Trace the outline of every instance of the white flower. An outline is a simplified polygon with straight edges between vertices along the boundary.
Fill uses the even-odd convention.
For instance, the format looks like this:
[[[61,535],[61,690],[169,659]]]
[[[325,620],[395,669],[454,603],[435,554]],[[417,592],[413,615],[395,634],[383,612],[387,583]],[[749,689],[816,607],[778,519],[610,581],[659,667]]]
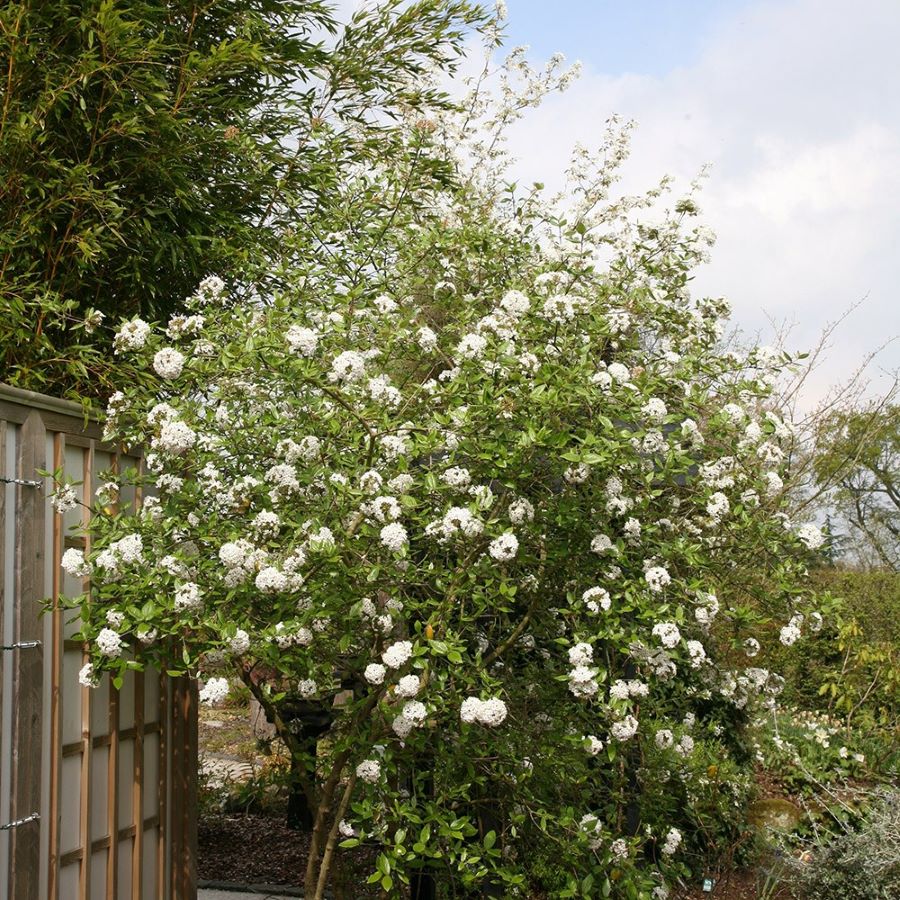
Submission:
[[[575,665],[568,674],[569,683],[568,686],[570,692],[575,696],[581,698],[588,698],[593,696],[599,691],[599,685],[596,680],[597,670],[584,665]]]
[[[475,333],[471,333],[464,336],[456,348],[456,352],[465,358],[472,359],[479,357],[484,351],[487,346],[487,340],[484,336]]]
[[[606,589],[599,587],[592,587],[583,592],[582,599],[588,610],[597,614],[600,610],[607,611],[611,608],[611,598],[609,593]]]
[[[641,413],[651,420],[658,423],[664,421],[669,412],[665,404],[661,399],[651,396],[641,408]]]
[[[670,856],[674,854],[677,850],[682,841],[682,833],[676,828],[671,828],[668,832],[664,843],[660,851],[665,855]]]
[[[75,548],[69,548],[64,553],[61,560],[61,566],[66,573],[73,577],[85,577],[90,575],[91,569],[90,564],[85,561],[83,551]]]
[[[676,752],[683,756],[687,756],[693,751],[695,744],[693,738],[689,735],[683,735],[679,740],[675,748]]]
[[[302,698],[307,699],[313,696],[317,693],[318,687],[316,681],[311,679],[304,679],[298,682],[298,692]]]
[[[333,380],[350,383],[358,381],[365,376],[365,358],[359,352],[347,350],[341,353],[333,360],[331,373],[329,377]]]
[[[379,442],[382,452],[387,459],[393,461],[404,455],[408,452],[408,447],[406,439],[401,435],[386,435],[380,438]]]
[[[460,718],[464,723],[471,724],[477,721],[479,710],[482,702],[480,698],[474,697],[468,697],[462,702],[460,710]]]
[[[185,359],[184,354],[173,348],[163,348],[156,353],[153,360],[153,369],[159,376],[165,379],[170,380],[176,379],[182,372],[184,367]]]
[[[382,659],[385,665],[389,668],[396,669],[401,667],[408,661],[412,654],[412,643],[409,641],[398,641],[387,648],[382,654]]]
[[[281,524],[280,518],[276,513],[267,510],[263,510],[256,515],[252,521],[251,525],[254,531],[259,537],[270,538],[278,534]]]
[[[656,732],[655,737],[655,742],[658,748],[663,749],[667,749],[672,747],[674,743],[674,736],[671,730],[667,729],[661,729]]]
[[[176,610],[194,609],[200,606],[201,600],[201,593],[198,585],[192,582],[187,582],[176,589],[175,594],[174,605]]]
[[[316,531],[309,534],[309,549],[312,551],[326,553],[330,552],[335,548],[336,544],[334,536],[332,532],[329,528],[322,526]]]
[[[289,586],[289,580],[285,574],[275,567],[271,566],[266,566],[259,571],[255,579],[255,585],[262,593],[269,594],[277,593],[286,590]]]
[[[421,687],[421,682],[418,676],[410,674],[401,678],[398,683],[396,689],[396,693],[400,696],[406,698],[411,698],[417,695]]]
[[[502,723],[507,716],[507,706],[502,700],[495,698],[485,700],[475,697],[468,697],[462,703],[460,713],[461,721],[468,723],[477,723],[487,727],[494,727]]]
[[[229,692],[229,684],[227,678],[211,678],[205,683],[198,696],[199,701],[208,705],[213,705],[222,701],[226,698]]]
[[[515,525],[519,525],[534,519],[534,507],[526,498],[518,498],[509,505],[508,513],[510,521]]]
[[[383,683],[386,673],[386,667],[378,663],[370,663],[364,671],[364,676],[367,682],[374,685],[379,685]]]
[[[441,476],[441,480],[453,487],[465,487],[469,485],[471,481],[471,476],[468,470],[462,467],[451,467],[444,472]]]
[[[638,721],[633,715],[628,715],[622,719],[613,723],[610,730],[613,737],[618,741],[623,742],[629,739],[635,735],[638,729]]]
[[[80,670],[78,676],[78,681],[82,686],[90,688],[97,688],[99,685],[99,678],[96,674],[92,663],[86,663]]]
[[[671,577],[666,569],[660,566],[655,566],[647,569],[644,575],[646,581],[651,591],[658,593],[663,591],[666,586],[671,583]]]
[[[563,475],[565,481],[570,484],[577,485],[583,484],[590,477],[591,469],[589,465],[581,463],[574,466],[567,468]]]
[[[707,658],[704,646],[700,641],[692,640],[688,640],[686,644],[691,660],[691,664],[693,668],[699,668]]]
[[[237,629],[235,635],[229,639],[228,646],[231,653],[237,657],[243,654],[250,648],[250,639],[249,635],[245,630]]]
[[[219,554],[219,558],[227,568],[231,569],[240,568],[245,564],[248,554],[252,548],[245,540],[240,542],[226,542],[220,547]]]
[[[593,661],[593,649],[590,644],[582,642],[571,647],[568,652],[569,663],[573,666],[585,666],[590,665]]]
[[[785,646],[792,646],[801,636],[801,630],[798,623],[792,619],[789,623],[781,628],[780,633],[780,642]]]
[[[418,331],[416,335],[416,342],[424,352],[431,352],[436,348],[438,343],[436,334],[431,328],[422,326]]]
[[[780,493],[784,489],[783,481],[776,471],[770,471],[765,473],[764,477],[766,482],[765,491],[765,495],[770,498]]]
[[[751,658],[756,656],[760,650],[760,644],[758,640],[752,637],[748,637],[744,642],[744,649],[747,656]]]
[[[509,316],[515,320],[526,314],[530,308],[530,302],[527,296],[520,291],[515,290],[511,290],[504,295],[499,304],[500,308]]]
[[[375,298],[373,302],[378,311],[382,314],[388,314],[394,311],[398,308],[397,302],[387,295],[383,294]]]
[[[421,724],[426,717],[427,713],[425,705],[419,701],[414,700],[410,700],[403,705],[401,715],[408,720],[416,725]]]
[[[404,526],[397,522],[393,522],[381,528],[380,535],[381,543],[393,552],[397,553],[401,552],[408,542],[408,537],[407,532]]]
[[[603,741],[593,735],[586,735],[581,739],[587,744],[586,749],[590,756],[596,756],[603,750],[604,746]]]
[[[356,836],[356,832],[352,825],[346,820],[342,819],[339,823],[338,830],[342,837],[349,838]]]
[[[610,852],[613,858],[617,860],[622,860],[627,858],[629,854],[629,850],[627,842],[624,839],[620,838],[612,841],[610,845]]]
[[[707,503],[706,508],[708,514],[713,520],[718,521],[724,517],[729,512],[730,506],[729,500],[725,494],[721,492],[717,492],[712,494]]]
[[[122,324],[114,339],[114,350],[117,354],[126,350],[140,349],[145,343],[151,332],[150,325],[138,318]]]
[[[132,533],[114,542],[110,545],[110,549],[115,553],[126,563],[134,563],[142,561],[143,555],[143,543],[141,535],[136,533]]]
[[[681,638],[680,632],[676,624],[671,622],[664,622],[655,624],[652,630],[652,634],[657,637],[664,646],[671,649],[677,645]]]
[[[822,546],[825,539],[819,527],[812,523],[808,523],[801,526],[797,531],[797,537],[808,549],[815,550]]]
[[[98,649],[102,655],[111,658],[115,658],[121,655],[123,644],[121,637],[117,632],[109,628],[103,628],[97,636],[96,641]]]
[[[598,534],[592,539],[590,547],[591,551],[596,554],[601,555],[609,552],[618,553],[618,548],[616,548],[611,539],[606,534]]]
[[[57,513],[62,514],[76,507],[79,501],[76,491],[72,486],[67,484],[60,487],[51,497],[51,505]]]
[[[196,433],[184,423],[178,420],[167,420],[162,424],[159,435],[151,441],[153,448],[173,455],[180,455],[193,447],[196,441]]]
[[[519,546],[518,540],[512,532],[506,532],[491,542],[489,546],[489,553],[492,558],[502,562],[511,560],[515,557]]]
[[[374,784],[379,780],[381,772],[381,765],[379,761],[372,759],[367,759],[358,764],[356,768],[356,774],[359,779],[370,784]]]
[[[613,362],[607,367],[607,371],[614,381],[621,383],[625,383],[629,381],[631,374],[628,368],[622,364],[617,362]]]

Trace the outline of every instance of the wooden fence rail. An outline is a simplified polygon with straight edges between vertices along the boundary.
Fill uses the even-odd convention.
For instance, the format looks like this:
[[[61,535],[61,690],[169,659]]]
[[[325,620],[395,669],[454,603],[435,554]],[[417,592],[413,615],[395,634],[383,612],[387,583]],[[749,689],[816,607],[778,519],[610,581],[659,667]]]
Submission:
[[[87,658],[84,645],[73,637],[79,629],[74,613],[60,608],[60,597],[82,594],[87,584],[64,573],[59,562],[67,547],[89,548],[77,529],[87,523],[84,505],[60,515],[48,504],[53,483],[37,471],[63,469],[68,480],[78,481],[79,499],[90,504],[102,473],[141,464],[138,457],[123,455],[102,442],[99,425],[84,420],[80,406],[0,384],[0,647],[0,783],[0,898],[15,900],[196,900],[196,690],[192,683],[150,673],[130,673],[119,691],[105,677],[98,689],[80,687],[77,675]],[[52,600],[52,610],[42,616],[46,600]],[[123,491],[124,502],[136,499]]]

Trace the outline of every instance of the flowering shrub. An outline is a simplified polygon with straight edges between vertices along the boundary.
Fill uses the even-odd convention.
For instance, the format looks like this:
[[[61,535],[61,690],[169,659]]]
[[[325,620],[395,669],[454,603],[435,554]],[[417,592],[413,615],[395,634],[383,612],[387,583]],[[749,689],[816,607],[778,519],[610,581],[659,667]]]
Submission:
[[[146,488],[143,506],[96,514],[90,558],[67,552],[66,567],[92,581],[81,610],[94,658],[83,681],[151,664],[200,678],[205,702],[223,698],[230,670],[254,692],[307,772],[315,816],[305,896],[321,898],[337,849],[372,839],[382,847],[372,879],[390,893],[421,870],[446,871],[461,886],[492,885],[506,896],[526,896],[530,848],[552,849],[564,874],[555,896],[666,896],[666,882],[686,872],[677,808],[640,802],[662,768],[691,803],[695,789],[684,781],[700,737],[725,758],[749,707],[778,694],[779,677],[752,664],[759,626],[768,621],[786,644],[801,636],[812,618],[796,597],[815,529],[793,526],[781,509],[782,475],[791,429],[765,405],[785,356],[767,347],[739,354],[721,346],[727,303],[688,296],[689,271],[706,254],[707,234],[689,224],[697,208],[686,199],[658,225],[636,224],[642,202],[610,202],[608,168],[598,177],[579,156],[573,218],[564,219],[534,197],[510,210],[471,184],[410,199],[389,170],[369,206],[352,212],[367,227],[333,235],[312,254],[297,254],[283,291],[252,302],[234,302],[226,284],[209,278],[178,317],[161,327],[126,321],[115,344],[143,374],[110,398],[108,438],[144,450],[146,471],[118,476]],[[281,713],[297,697],[325,711],[330,739],[316,761]],[[411,141],[439,154],[444,125],[413,130]],[[337,199],[330,224],[347,214]]]

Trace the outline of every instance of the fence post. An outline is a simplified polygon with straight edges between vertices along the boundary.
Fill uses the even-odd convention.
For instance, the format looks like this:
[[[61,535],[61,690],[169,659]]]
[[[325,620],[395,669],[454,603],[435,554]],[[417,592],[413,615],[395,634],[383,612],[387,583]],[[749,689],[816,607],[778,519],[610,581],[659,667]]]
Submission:
[[[12,808],[11,819],[19,821],[41,810],[42,762],[43,646],[15,651],[13,662]],[[40,641],[42,637],[41,610],[45,593],[45,500],[41,488],[19,484],[17,488],[16,516],[17,528],[15,575],[17,606],[14,625],[16,642]],[[10,900],[38,900],[39,888],[41,822],[33,820],[12,830],[10,860]],[[37,469],[46,469],[46,431],[40,412],[32,410],[22,426],[17,465],[18,478],[25,480],[35,479]]]

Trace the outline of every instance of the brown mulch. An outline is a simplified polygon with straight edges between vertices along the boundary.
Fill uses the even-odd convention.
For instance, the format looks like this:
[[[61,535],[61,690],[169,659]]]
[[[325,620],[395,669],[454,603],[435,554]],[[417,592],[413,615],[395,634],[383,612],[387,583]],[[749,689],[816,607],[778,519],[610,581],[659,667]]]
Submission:
[[[758,873],[753,870],[735,870],[725,874],[715,883],[712,892],[704,892],[701,887],[692,888],[676,894],[673,900],[758,900],[761,881]],[[786,887],[782,887],[767,895],[768,900],[791,900],[793,895]]]
[[[280,816],[251,813],[217,815],[201,818],[198,824],[198,875],[200,880],[207,882],[296,887],[302,886],[310,841],[310,834],[288,828]],[[373,870],[376,852],[370,848],[342,852],[344,870],[342,879],[346,885],[354,885],[352,896],[356,898],[379,897],[378,893],[364,884],[366,879]]]

